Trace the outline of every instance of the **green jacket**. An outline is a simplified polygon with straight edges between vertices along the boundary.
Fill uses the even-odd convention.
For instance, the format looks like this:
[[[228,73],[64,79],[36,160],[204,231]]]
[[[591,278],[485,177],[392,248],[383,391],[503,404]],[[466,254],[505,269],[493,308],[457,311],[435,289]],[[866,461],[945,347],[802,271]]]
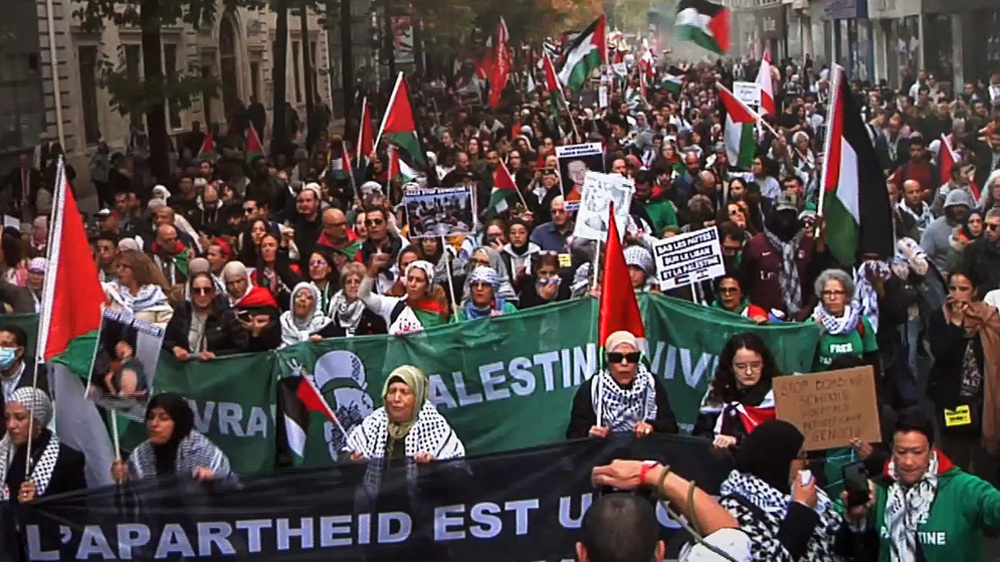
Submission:
[[[983,532],[1000,532],[1000,491],[978,477],[963,472],[938,450],[939,467],[938,489],[926,521],[918,526],[918,545],[922,550],[925,562],[985,562],[987,558]],[[878,535],[879,562],[887,562],[891,559],[887,525],[885,519],[886,504],[889,488],[893,482],[891,478],[886,475],[876,480],[876,501],[868,516]]]

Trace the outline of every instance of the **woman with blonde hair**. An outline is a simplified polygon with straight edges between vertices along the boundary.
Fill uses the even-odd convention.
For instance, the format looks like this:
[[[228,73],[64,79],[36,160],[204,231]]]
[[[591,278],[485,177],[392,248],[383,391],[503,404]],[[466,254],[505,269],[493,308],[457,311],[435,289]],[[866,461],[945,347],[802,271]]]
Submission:
[[[173,310],[164,291],[167,283],[162,272],[148,256],[140,251],[127,250],[122,252],[116,265],[117,280],[102,284],[109,309],[115,310],[127,310],[132,312],[136,319],[165,328],[173,314]]]

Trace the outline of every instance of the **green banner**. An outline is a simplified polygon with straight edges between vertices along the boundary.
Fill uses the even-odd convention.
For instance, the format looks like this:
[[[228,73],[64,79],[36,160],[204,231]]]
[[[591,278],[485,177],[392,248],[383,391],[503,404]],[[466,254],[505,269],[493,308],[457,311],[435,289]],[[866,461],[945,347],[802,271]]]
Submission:
[[[595,371],[599,352],[595,340],[599,301],[587,298],[526,310],[513,315],[444,326],[414,335],[341,338],[297,345],[280,351],[180,363],[164,353],[154,380],[155,391],[175,391],[195,402],[196,426],[228,454],[237,472],[269,471],[274,467],[278,378],[309,373],[345,426],[350,427],[382,404],[381,390],[388,373],[404,363],[419,366],[429,377],[431,398],[459,434],[470,454],[497,452],[563,441],[574,392]],[[651,370],[662,379],[679,422],[689,427],[694,421],[725,341],[734,333],[753,331],[765,338],[784,372],[809,372],[820,332],[814,324],[782,324],[759,326],[742,317],[667,297],[643,294],[639,299],[646,326]],[[345,440],[335,426],[316,414],[308,427],[304,466],[330,466]],[[63,358],[75,373],[85,375],[93,342],[77,341]],[[123,447],[136,444],[145,434],[140,424],[132,424],[122,440]]]

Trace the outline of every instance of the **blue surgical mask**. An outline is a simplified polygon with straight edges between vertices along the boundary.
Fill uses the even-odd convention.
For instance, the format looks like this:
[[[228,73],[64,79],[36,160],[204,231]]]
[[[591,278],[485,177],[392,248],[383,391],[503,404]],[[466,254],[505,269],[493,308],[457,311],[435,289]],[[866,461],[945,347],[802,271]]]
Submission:
[[[11,367],[17,359],[17,348],[12,348],[0,347],[0,368],[5,370]]]

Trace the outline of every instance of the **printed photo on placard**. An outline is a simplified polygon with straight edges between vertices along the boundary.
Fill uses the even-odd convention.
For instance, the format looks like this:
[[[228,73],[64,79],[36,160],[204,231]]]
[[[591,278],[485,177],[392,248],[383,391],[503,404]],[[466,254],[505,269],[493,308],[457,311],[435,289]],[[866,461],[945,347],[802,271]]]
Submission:
[[[153,382],[164,336],[164,329],[137,319],[128,311],[104,310],[96,351],[86,394],[101,407],[122,412],[140,420],[144,418],[146,405],[153,392]]]
[[[594,172],[587,172],[583,192],[574,227],[574,236],[585,239],[605,241],[609,228],[609,207],[613,203],[619,236],[624,238],[633,195],[635,191],[634,180],[615,174],[606,174]]]
[[[605,166],[602,143],[589,143],[584,144],[556,147],[556,154],[558,159],[563,190],[567,210],[574,211],[578,209],[587,172],[605,172]]]
[[[408,238],[436,237],[466,234],[471,231],[475,223],[475,211],[469,188],[458,188],[454,189],[425,189],[404,195],[403,202],[409,227]]]

